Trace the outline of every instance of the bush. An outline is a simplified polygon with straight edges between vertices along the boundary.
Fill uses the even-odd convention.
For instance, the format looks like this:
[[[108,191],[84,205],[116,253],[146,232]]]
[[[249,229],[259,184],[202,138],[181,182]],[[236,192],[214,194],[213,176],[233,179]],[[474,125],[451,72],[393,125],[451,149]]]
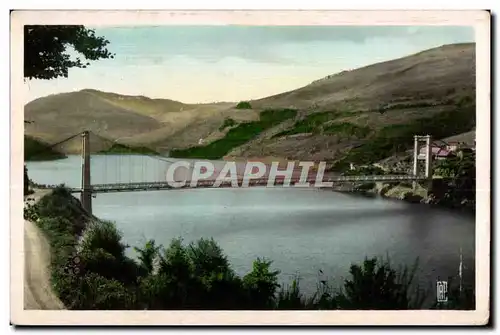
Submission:
[[[231,118],[226,118],[221,126],[219,127],[219,131],[222,131],[228,127],[231,127],[235,125],[237,123]]]
[[[243,281],[244,286],[249,292],[250,300],[251,298],[250,304],[253,308],[262,309],[272,309],[275,305],[275,297],[277,289],[281,286],[277,282],[277,275],[281,272],[277,271],[271,271],[270,268],[272,261],[258,259],[253,262],[253,267],[251,272],[244,276]]]
[[[466,153],[449,159],[438,161],[433,172],[437,175],[444,177],[446,182],[441,186],[443,195],[442,195],[434,201],[437,203],[449,207],[465,207],[475,211],[476,185],[476,162],[475,153]],[[434,190],[430,193],[434,194]]]
[[[353,136],[359,138],[363,138],[367,136],[370,132],[370,128],[365,126],[360,126],[347,122],[341,123],[333,123],[329,125],[325,126],[323,130],[324,134],[332,134],[349,137]]]
[[[238,109],[252,109],[252,108],[251,104],[247,101],[242,101],[238,103],[235,108]]]
[[[320,113],[315,113],[307,115],[304,119],[297,121],[291,129],[284,131],[274,135],[273,138],[278,137],[296,134],[305,133],[315,133],[319,132],[319,127],[324,123],[332,119],[336,115],[335,112],[318,112]]]
[[[28,171],[26,165],[24,165],[24,171],[23,180],[24,188],[23,193],[24,195],[28,195],[34,193],[29,189],[30,183],[29,177],[28,175]]]
[[[61,159],[66,157],[65,155],[57,151],[48,144],[29,136],[24,135],[24,161],[48,160],[52,160]]]
[[[135,300],[135,296],[131,294],[130,290],[117,280],[105,278],[95,273],[89,273],[76,280],[77,284],[75,292],[78,305],[75,309],[86,310],[123,310],[134,309],[136,304]]]
[[[353,264],[350,269],[350,274],[353,279],[345,279],[344,288],[336,297],[339,308],[344,309],[396,310],[401,309],[411,309],[421,307],[425,297],[419,290],[413,293],[412,288],[417,262],[410,271],[406,268],[399,274],[390,266],[389,261],[383,261],[376,258],[371,259],[367,259],[360,265]]]
[[[80,239],[78,248],[80,252],[94,252],[100,249],[105,250],[114,257],[119,258],[123,258],[126,247],[127,246],[121,243],[121,234],[113,223],[109,221],[91,221],[88,225]]]
[[[222,250],[213,239],[203,239],[184,245],[181,239],[174,239],[166,249],[149,239],[142,248],[135,248],[139,255],[139,263],[125,256],[125,246],[121,241],[121,235],[112,222],[91,222],[79,239],[74,228],[74,219],[80,219],[80,209],[60,210],[64,197],[68,196],[66,203],[72,204],[73,198],[62,188],[42,199],[44,204],[55,210],[56,216],[46,209],[34,208],[40,217],[37,223],[49,239],[52,253],[52,283],[55,291],[68,309],[105,309],[109,310],[140,309],[158,310],[173,309],[238,310],[281,309],[406,309],[421,308],[424,295],[413,283],[417,262],[411,270],[396,271],[389,263],[375,258],[365,260],[361,265],[353,264],[350,270],[350,278],[346,279],[340,291],[332,289],[326,281],[321,281],[316,293],[310,297],[302,296],[297,279],[285,289],[277,281],[278,271],[271,269],[271,261],[263,259],[254,260],[252,270],[241,278],[235,274]],[[462,295],[450,308],[471,305],[474,294]]]

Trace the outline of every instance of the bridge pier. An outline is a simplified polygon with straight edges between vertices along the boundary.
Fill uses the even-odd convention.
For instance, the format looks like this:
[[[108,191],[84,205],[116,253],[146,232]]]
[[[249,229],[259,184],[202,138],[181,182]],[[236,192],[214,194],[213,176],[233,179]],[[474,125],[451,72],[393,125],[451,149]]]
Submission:
[[[80,198],[82,206],[89,214],[92,214],[92,198],[90,166],[90,155],[89,134],[88,130],[82,133],[82,168],[81,191],[81,198]]]
[[[432,182],[432,143],[430,135],[422,136],[415,135],[414,138],[413,166],[413,176],[417,177],[419,172],[418,170],[419,150],[419,141],[425,141],[426,150],[425,157],[425,175],[427,182]],[[413,181],[413,190],[416,190],[417,186],[417,181]]]

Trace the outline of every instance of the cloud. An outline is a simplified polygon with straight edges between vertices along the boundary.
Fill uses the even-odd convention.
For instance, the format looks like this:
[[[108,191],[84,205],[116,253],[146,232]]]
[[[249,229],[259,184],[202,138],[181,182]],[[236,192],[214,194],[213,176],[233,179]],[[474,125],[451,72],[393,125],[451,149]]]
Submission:
[[[294,56],[283,53],[283,47],[292,44],[303,44],[305,49],[309,45],[316,43],[342,42],[358,44],[362,44],[374,39],[380,40],[386,39],[392,42],[396,39],[409,40],[420,43],[430,40],[440,40],[450,43],[470,41],[474,41],[474,30],[470,27],[433,26],[254,26],[158,26],[154,27],[120,27],[96,29],[98,33],[110,40],[109,48],[116,53],[118,58],[127,63],[134,60],[152,58],[157,65],[175,56],[188,56],[209,63],[216,63],[227,57],[238,57],[258,62],[273,63],[293,63]]]

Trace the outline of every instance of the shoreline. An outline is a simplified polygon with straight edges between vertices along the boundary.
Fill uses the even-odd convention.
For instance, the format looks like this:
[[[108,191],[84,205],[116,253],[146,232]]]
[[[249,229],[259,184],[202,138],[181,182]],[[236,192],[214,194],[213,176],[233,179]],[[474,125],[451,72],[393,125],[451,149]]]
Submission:
[[[426,205],[432,208],[435,208],[451,210],[455,212],[465,212],[470,214],[475,213],[475,206],[471,207],[463,204],[457,204],[454,206],[441,202],[442,198],[438,198],[428,194],[428,190],[419,185],[415,191],[410,187],[402,186],[398,184],[396,185],[385,184],[381,182],[374,182],[375,186],[362,189],[362,183],[360,189],[353,185],[348,189],[340,187],[334,187],[333,191],[341,193],[357,195],[373,198],[374,197],[380,197],[387,200],[396,201],[402,201],[411,204],[417,204]]]

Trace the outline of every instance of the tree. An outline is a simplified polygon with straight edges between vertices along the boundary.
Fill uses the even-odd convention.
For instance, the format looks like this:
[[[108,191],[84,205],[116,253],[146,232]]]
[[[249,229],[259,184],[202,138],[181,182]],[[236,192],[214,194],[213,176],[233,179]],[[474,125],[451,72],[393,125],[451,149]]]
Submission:
[[[28,195],[30,193],[29,186],[29,179],[27,171],[26,165],[24,165],[24,195]]]
[[[105,47],[110,43],[105,38],[95,35],[95,31],[80,25],[54,25],[50,26],[32,25],[24,26],[24,77],[28,79],[45,79],[45,80],[68,76],[68,70],[73,67],[84,68],[91,64],[86,60],[94,60],[113,58],[114,54],[110,53]],[[73,59],[66,49],[71,46],[80,55]],[[82,61],[81,54],[85,60]]]
[[[70,46],[87,60],[96,60],[101,59],[114,58],[114,54],[110,53],[105,47],[110,43],[105,38],[95,35],[95,31],[80,25],[24,25],[24,79],[42,79],[46,80],[61,77],[68,77],[68,70],[73,67],[85,68],[91,63],[85,62],[78,56],[72,60],[70,55],[66,49]],[[27,183],[28,177],[26,168],[25,166],[24,175],[25,183]],[[24,124],[30,124],[32,121],[25,120]]]

